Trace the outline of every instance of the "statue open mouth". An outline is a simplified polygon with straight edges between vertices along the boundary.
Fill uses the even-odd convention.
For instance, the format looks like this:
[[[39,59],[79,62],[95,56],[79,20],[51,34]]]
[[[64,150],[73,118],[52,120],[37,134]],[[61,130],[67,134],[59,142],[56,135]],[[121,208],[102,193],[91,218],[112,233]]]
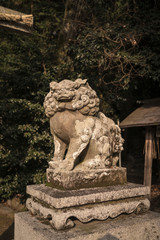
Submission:
[[[68,102],[73,99],[74,95],[62,95],[64,96],[60,96],[56,97],[57,100],[62,102],[63,101]]]

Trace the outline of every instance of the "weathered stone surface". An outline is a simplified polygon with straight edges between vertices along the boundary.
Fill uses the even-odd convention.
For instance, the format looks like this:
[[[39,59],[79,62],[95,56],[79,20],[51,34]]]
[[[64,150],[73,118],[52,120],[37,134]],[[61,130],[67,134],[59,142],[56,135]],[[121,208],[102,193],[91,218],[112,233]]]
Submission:
[[[116,240],[120,239],[127,240],[153,240],[160,239],[160,214],[155,212],[150,212],[143,214],[137,215],[133,214],[128,216],[120,216],[115,219],[104,221],[93,221],[87,224],[83,224],[77,221],[76,222],[76,228],[73,228],[67,231],[56,231],[48,225],[44,224],[35,218],[31,216],[28,212],[21,213],[15,214],[15,233],[14,240],[54,240],[52,239],[61,240],[68,240],[66,239],[75,240]]]
[[[88,170],[109,168],[115,166],[118,160],[119,151],[120,153],[123,149],[123,141],[120,128],[114,122],[99,111],[99,100],[95,91],[91,88],[87,82],[87,80],[78,79],[74,82],[69,80],[64,80],[59,83],[55,82],[50,82],[50,91],[45,98],[44,105],[46,115],[50,118],[50,126],[51,132],[54,138],[54,143],[55,147],[54,158],[49,163],[49,167],[58,171],[64,170],[69,171],[75,169]],[[65,156],[66,149],[67,151]]]
[[[86,188],[103,187],[108,186],[125,184],[127,181],[126,173],[126,169],[124,168],[114,167],[116,168],[104,169],[93,170],[89,170],[87,171],[83,170],[63,171],[65,170],[58,171],[48,168],[46,172],[47,176],[47,180],[50,184],[52,187],[60,189],[79,189]]]
[[[44,186],[45,185],[32,185],[27,187],[27,193],[31,195],[31,198],[28,199],[26,203],[27,208],[31,211],[32,214],[43,217],[45,219],[49,219],[52,226],[58,230],[69,228],[74,226],[74,221],[72,221],[72,216],[76,217],[79,221],[84,222],[88,222],[94,219],[104,220],[110,217],[113,218],[123,213],[127,213],[127,214],[135,212],[137,213],[149,211],[150,203],[146,196],[149,192],[149,187],[141,186],[134,184],[126,184],[126,185],[101,188],[85,189],[81,190],[63,191]]]
[[[30,210],[32,214],[37,215],[44,218],[45,219],[49,219],[50,222],[53,227],[58,230],[62,230],[68,228],[70,228],[74,226],[74,221],[71,220],[73,216],[83,223],[85,223],[95,219],[98,220],[105,220],[109,218],[109,217],[114,218],[118,216],[123,213],[125,213],[129,214],[134,212],[136,213],[140,213],[148,211],[150,206],[150,203],[148,199],[136,198],[138,199],[127,199],[112,203],[109,202],[89,205],[85,205],[77,207],[57,209],[51,208],[48,207],[50,206],[45,206],[34,199],[29,198],[31,199],[28,199],[26,204],[28,209]]]
[[[40,184],[42,185],[31,185],[27,186],[27,193],[33,197],[38,199],[55,208],[62,208],[67,207],[78,206],[88,204],[112,201],[124,199],[144,196],[149,195],[150,191],[149,187],[137,184],[128,183],[124,185],[106,187],[76,190],[72,190],[64,191],[45,186],[46,185]]]

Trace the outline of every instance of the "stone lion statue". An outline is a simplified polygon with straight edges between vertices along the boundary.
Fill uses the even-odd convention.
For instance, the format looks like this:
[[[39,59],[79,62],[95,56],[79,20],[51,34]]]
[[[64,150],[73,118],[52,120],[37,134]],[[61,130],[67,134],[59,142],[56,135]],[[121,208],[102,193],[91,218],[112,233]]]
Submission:
[[[50,168],[58,170],[65,169],[63,170],[70,171],[76,169],[101,169],[108,168],[112,166],[116,166],[118,159],[119,152],[121,152],[123,148],[123,141],[120,128],[114,122],[99,111],[99,104],[100,102],[95,91],[91,88],[87,82],[87,80],[78,79],[74,81],[68,80],[64,80],[58,83],[54,82],[50,82],[50,91],[45,98],[44,103],[45,112],[46,116],[50,118],[50,127],[54,140],[55,150],[53,159],[49,163]]]

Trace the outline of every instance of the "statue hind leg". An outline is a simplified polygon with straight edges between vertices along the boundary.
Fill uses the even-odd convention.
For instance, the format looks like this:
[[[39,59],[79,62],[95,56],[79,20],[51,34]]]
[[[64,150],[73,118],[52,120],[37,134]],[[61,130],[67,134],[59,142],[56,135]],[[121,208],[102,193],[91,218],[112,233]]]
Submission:
[[[83,142],[81,138],[74,138],[70,139],[70,142],[67,154],[66,155],[63,165],[65,171],[66,170],[71,171],[75,167],[75,163],[78,157],[87,146],[89,144],[90,136],[89,139],[85,142]]]
[[[72,171],[75,166],[76,160],[77,160],[79,156],[87,146],[89,143],[92,136],[95,123],[94,124],[94,119],[90,117],[89,117],[81,121],[77,120],[76,122],[75,120],[75,135],[70,140],[68,151],[66,157],[64,161],[64,166],[65,170]]]

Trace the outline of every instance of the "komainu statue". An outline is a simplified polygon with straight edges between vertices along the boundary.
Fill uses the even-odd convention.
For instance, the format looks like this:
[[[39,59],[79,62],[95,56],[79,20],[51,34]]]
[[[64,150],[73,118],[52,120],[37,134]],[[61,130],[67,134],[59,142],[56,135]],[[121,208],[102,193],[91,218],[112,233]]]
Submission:
[[[54,138],[55,150],[53,159],[49,162],[49,166],[46,170],[46,183],[27,186],[27,193],[31,195],[27,200],[26,204],[31,213],[42,219],[49,220],[52,226],[57,230],[61,230],[73,227],[75,218],[83,223],[89,222],[93,220],[105,220],[109,218],[114,218],[123,213],[127,215],[131,213],[140,213],[145,212],[149,209],[150,203],[147,197],[150,191],[149,187],[127,183],[126,168],[116,166],[119,154],[122,150],[123,146],[123,141],[120,129],[114,122],[99,111],[99,100],[95,92],[89,85],[86,80],[78,79],[74,81],[64,80],[58,83],[56,82],[50,82],[50,91],[45,98],[44,105],[46,115],[50,118],[50,126],[51,132]],[[53,231],[54,236],[60,236],[62,235],[55,235],[57,231]],[[91,231],[88,236],[92,236]],[[63,236],[68,232],[64,232]]]
[[[53,159],[49,163],[50,168],[58,170],[65,169],[63,170],[70,171],[76,169],[82,169],[86,170],[95,169],[102,169],[116,166],[118,158],[119,152],[121,152],[123,148],[123,141],[120,129],[114,122],[99,111],[99,99],[95,91],[91,88],[87,82],[87,80],[78,79],[74,81],[64,80],[58,83],[54,82],[50,82],[50,91],[45,98],[44,105],[46,116],[50,118],[50,126],[51,132],[54,138],[55,150]]]

